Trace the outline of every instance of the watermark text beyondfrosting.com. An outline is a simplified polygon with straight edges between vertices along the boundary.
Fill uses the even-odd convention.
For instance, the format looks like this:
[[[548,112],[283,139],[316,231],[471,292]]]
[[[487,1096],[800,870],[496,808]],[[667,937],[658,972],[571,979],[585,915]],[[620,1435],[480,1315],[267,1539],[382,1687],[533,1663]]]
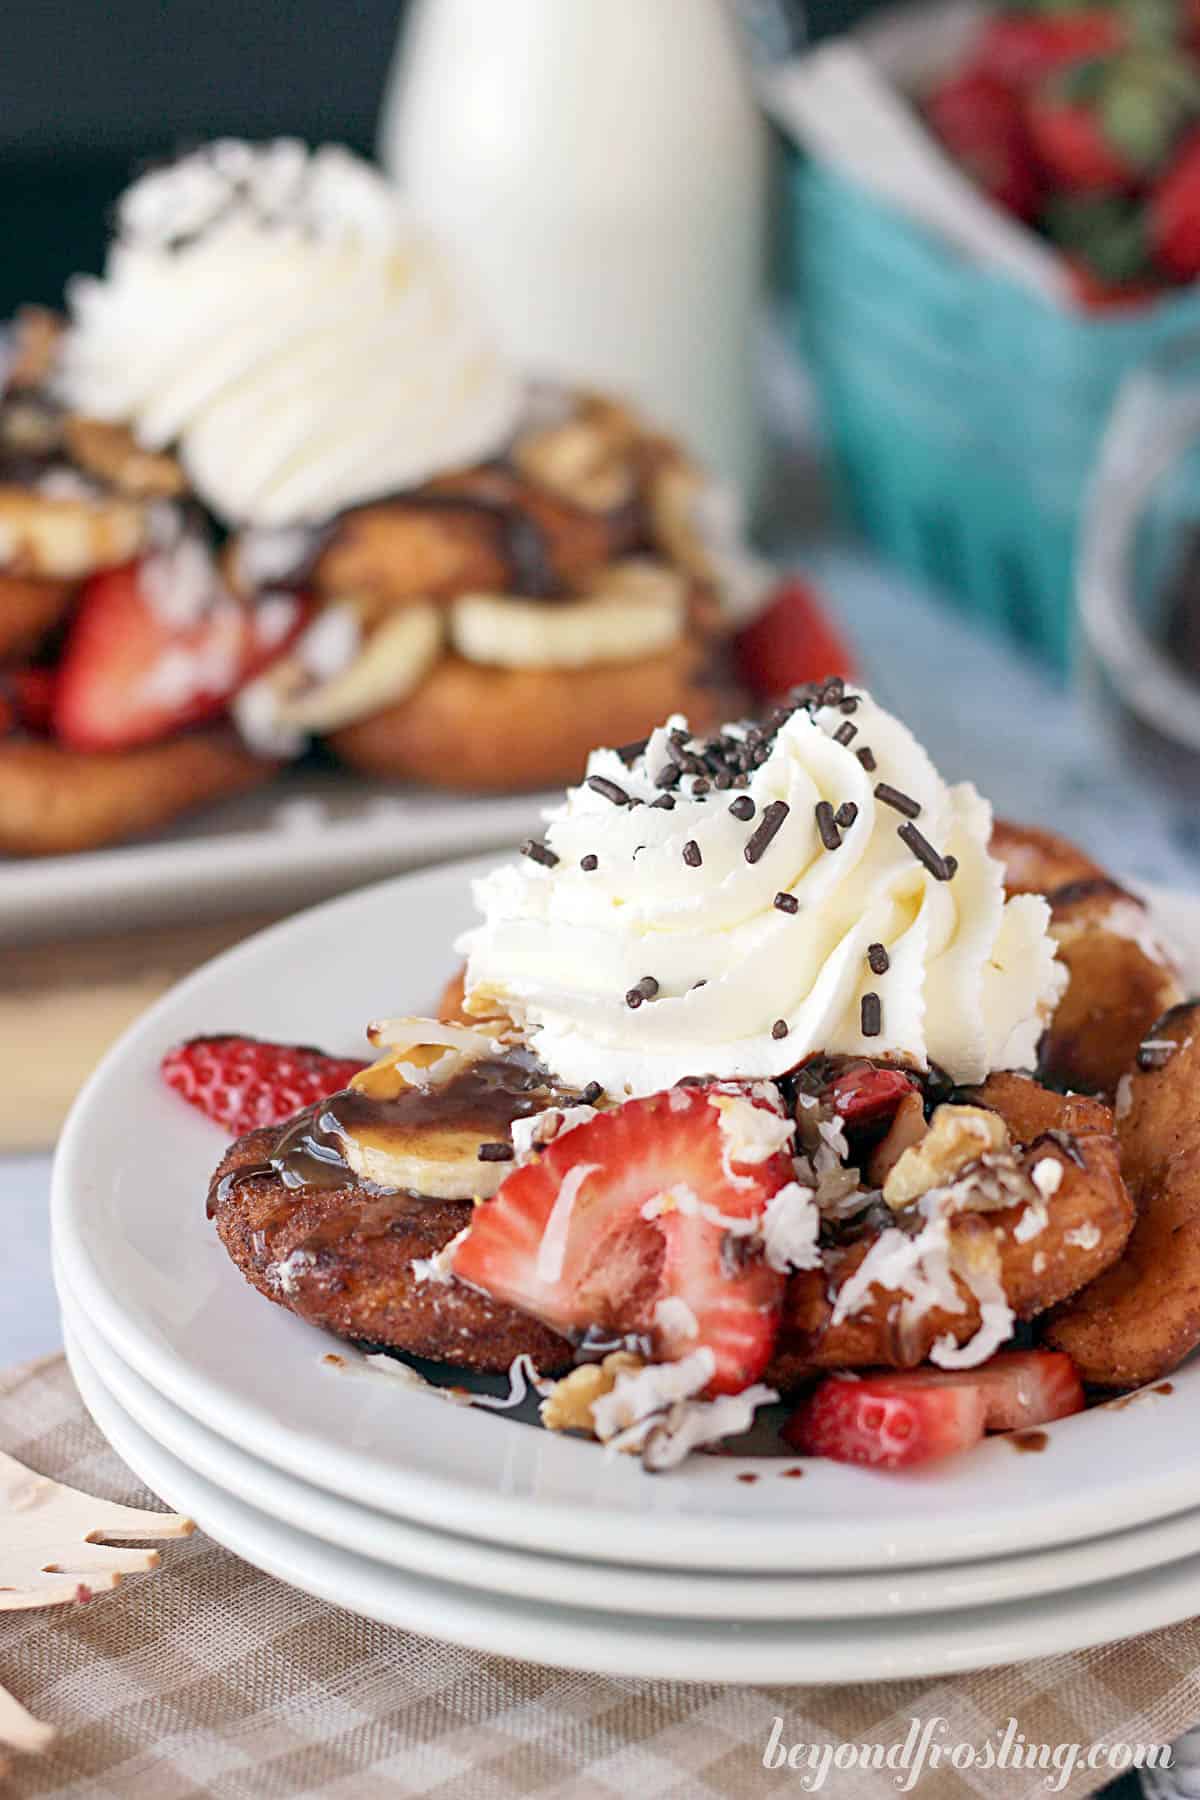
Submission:
[[[923,1720],[912,1717],[906,1738],[889,1744],[845,1741],[789,1742],[783,1717],[775,1717],[762,1757],[762,1766],[769,1771],[799,1777],[795,1785],[800,1791],[817,1792],[825,1788],[832,1774],[856,1770],[891,1771],[898,1793],[914,1792],[925,1771],[949,1768],[959,1771],[1044,1771],[1045,1791],[1060,1794],[1079,1769],[1114,1776],[1130,1770],[1171,1768],[1174,1763],[1170,1744],[1131,1744],[1101,1739],[1087,1745],[1078,1743],[1054,1745],[1029,1741],[1013,1717],[979,1743],[949,1740],[949,1720],[938,1716]]]

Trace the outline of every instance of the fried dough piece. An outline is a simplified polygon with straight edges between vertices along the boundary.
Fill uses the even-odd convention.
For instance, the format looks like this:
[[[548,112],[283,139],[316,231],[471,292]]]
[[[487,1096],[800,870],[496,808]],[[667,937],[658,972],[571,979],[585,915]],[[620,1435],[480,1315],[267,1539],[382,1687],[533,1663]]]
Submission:
[[[1005,865],[1005,886],[1008,894],[1035,893],[1047,895],[1066,884],[1103,877],[1104,872],[1071,842],[1048,831],[997,819],[993,826],[989,850]]]
[[[0,852],[28,856],[66,854],[114,843],[159,828],[189,810],[243,792],[273,777],[277,766],[250,755],[229,731],[214,730],[185,734],[168,741],[123,752],[88,753],[72,751],[50,742],[17,740],[0,742]]]
[[[1051,894],[1051,931],[1071,978],[1041,1045],[1041,1068],[1050,1080],[1067,1087],[1111,1095],[1153,1021],[1182,996],[1175,970],[1153,937],[1144,903],[1102,876],[1068,884]]]
[[[1069,1135],[1062,1143],[1053,1137],[1036,1137],[1017,1160],[1026,1173],[1050,1158],[1063,1170],[1057,1188],[1046,1201],[1047,1222],[1030,1234],[1027,1204],[959,1214],[950,1224],[951,1243],[966,1254],[992,1240],[999,1258],[999,1277],[1016,1317],[1028,1320],[1084,1287],[1118,1259],[1134,1225],[1134,1207],[1122,1178],[1115,1137],[1103,1130]],[[861,1264],[875,1240],[873,1236],[826,1257],[824,1268],[797,1272],[789,1278],[778,1345],[767,1379],[775,1385],[792,1388],[817,1368],[914,1367],[927,1358],[936,1339],[946,1335],[961,1345],[978,1331],[982,1319],[978,1302],[961,1279],[956,1283],[965,1308],[957,1313],[933,1306],[904,1333],[898,1328],[899,1294],[874,1286],[866,1308],[833,1324],[836,1295]],[[1028,1095],[993,1091],[989,1102],[1015,1125],[1041,1105]],[[1049,1131],[1066,1129],[1058,1122]]]
[[[972,1091],[972,1097],[977,1103],[991,1108],[1002,1116],[1014,1141],[1020,1144],[1028,1144],[1049,1131],[1057,1130],[1080,1136],[1096,1133],[1110,1135],[1115,1131],[1112,1109],[1098,1098],[1077,1094],[1062,1095],[1021,1074],[997,1072],[990,1075],[982,1086]]]
[[[0,486],[0,566],[6,574],[56,581],[76,581],[98,570],[131,560],[146,546],[149,532],[149,510],[131,499],[117,497],[61,498],[12,484]]]
[[[455,789],[509,791],[559,785],[579,778],[595,744],[631,742],[673,711],[686,713],[695,732],[737,714],[739,697],[708,684],[709,645],[686,636],[660,654],[634,664],[608,664],[568,670],[501,670],[447,655],[404,702],[331,734],[329,742],[346,762],[373,775]]]
[[[1073,1356],[1085,1381],[1104,1388],[1133,1388],[1168,1374],[1200,1341],[1200,1002],[1188,1001],[1171,1009],[1149,1031],[1147,1044],[1178,1045],[1174,1052],[1144,1050],[1141,1061],[1168,1055],[1160,1067],[1133,1067],[1118,1099],[1117,1126],[1123,1171],[1138,1207],[1138,1220],[1122,1259],[1048,1319],[1045,1340]]]
[[[500,467],[485,467],[442,478],[416,493],[351,509],[340,517],[314,563],[313,579],[320,594],[362,593],[398,605],[420,600],[448,600],[469,592],[535,592],[578,584],[589,572],[635,548],[638,533],[632,510],[602,515],[574,505]]]
[[[35,650],[40,641],[61,619],[69,606],[74,590],[71,582],[29,579],[0,574],[0,662],[15,660]]]
[[[66,324],[62,316],[42,306],[28,305],[19,308],[15,316],[13,351],[7,372],[7,388],[24,391],[41,387],[53,373]]]
[[[350,1181],[344,1188],[286,1187],[275,1171],[260,1172],[280,1132],[275,1128],[249,1133],[230,1148],[213,1177],[210,1202],[221,1242],[247,1279],[259,1292],[314,1325],[350,1338],[481,1371],[505,1372],[517,1354],[529,1353],[541,1372],[556,1373],[572,1365],[571,1346],[541,1323],[460,1283],[418,1279],[411,1265],[440,1251],[470,1220],[472,1202],[378,1193]]]

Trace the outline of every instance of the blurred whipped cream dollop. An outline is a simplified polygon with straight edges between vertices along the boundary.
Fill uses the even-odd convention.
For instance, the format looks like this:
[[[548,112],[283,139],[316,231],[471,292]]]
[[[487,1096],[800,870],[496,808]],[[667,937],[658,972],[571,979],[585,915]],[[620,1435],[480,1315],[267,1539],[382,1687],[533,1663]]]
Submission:
[[[934,1061],[964,1084],[995,1070],[1034,1065],[1038,1038],[1067,980],[1048,933],[1049,908],[1039,896],[1005,899],[1001,866],[988,852],[992,811],[969,784],[948,787],[908,730],[864,694],[838,686],[819,693],[770,730],[735,724],[713,739],[693,740],[679,717],[655,731],[642,754],[595,751],[586,778],[548,818],[544,841],[475,884],[483,922],[465,936],[468,1003],[487,1013],[498,1000],[525,1028],[536,1051],[561,1079],[582,1086],[596,1079],[615,1094],[653,1092],[687,1075],[776,1077],[815,1051]]]
[[[92,417],[129,423],[145,448],[175,446],[200,497],[228,523],[275,526],[322,522],[346,505],[413,485],[450,467],[487,456],[506,442],[522,403],[518,378],[499,354],[449,260],[378,172],[343,149],[280,140],[260,146],[223,140],[142,178],[123,195],[103,278],[77,277],[67,293],[71,317],[60,384],[67,403]]]

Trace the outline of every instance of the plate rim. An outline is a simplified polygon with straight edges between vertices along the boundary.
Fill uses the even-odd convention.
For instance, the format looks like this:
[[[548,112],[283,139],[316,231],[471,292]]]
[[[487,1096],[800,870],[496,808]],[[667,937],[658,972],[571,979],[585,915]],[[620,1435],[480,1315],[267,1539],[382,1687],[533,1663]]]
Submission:
[[[1104,1558],[1107,1579],[1137,1574],[1200,1553],[1200,1509],[1072,1545],[942,1567],[799,1575],[683,1569],[667,1570],[534,1554],[508,1545],[485,1543],[409,1521],[394,1519],[275,1468],[190,1418],[124,1363],[74,1301],[60,1270],[55,1275],[64,1326],[114,1400],[163,1450],[259,1512],[267,1511],[308,1534],[404,1571],[426,1572],[488,1591],[561,1604],[562,1596],[535,1587],[547,1567],[591,1590],[603,1583],[617,1610],[675,1618],[777,1620],[896,1618],[938,1610],[956,1611],[1064,1592],[1098,1578],[1080,1572],[1087,1559]],[[367,1546],[372,1531],[377,1546],[409,1536],[406,1556]],[[953,1581],[995,1584],[998,1591],[968,1594]],[[585,1609],[613,1610],[601,1600],[574,1596],[569,1603]],[[1141,1540],[1145,1552],[1112,1564],[1113,1555]],[[370,1523],[359,1543],[336,1532],[356,1531],[356,1517]],[[1002,1582],[1004,1575],[1039,1575],[1032,1586]],[[449,1572],[454,1556],[479,1571],[473,1575]],[[434,1565],[408,1559],[434,1556]],[[934,1592],[939,1577],[951,1585]]]
[[[944,1676],[1004,1663],[1023,1662],[1112,1642],[1177,1622],[1200,1609],[1200,1556],[1143,1577],[1127,1577],[1037,1601],[976,1608],[976,1616],[931,1614],[860,1622],[861,1630],[835,1622],[664,1621],[615,1613],[608,1616],[548,1603],[526,1603],[469,1590],[460,1599],[451,1587],[353,1556],[271,1520],[170,1458],[122,1411],[68,1340],[68,1361],[87,1410],[124,1462],[174,1509],[196,1516],[204,1533],[258,1568],[295,1587],[394,1627],[523,1661],[628,1679],[695,1681],[767,1686],[792,1683],[827,1686]],[[369,1573],[356,1598],[346,1597],[346,1570],[358,1574],[359,1564]],[[403,1608],[384,1613],[379,1600],[388,1588],[404,1596]],[[731,1660],[719,1669],[694,1666],[700,1653]],[[340,1566],[342,1579],[312,1575],[323,1562]],[[291,1550],[291,1567],[275,1548],[263,1550],[263,1539]],[[96,1416],[97,1387],[106,1419]],[[1115,1606],[1124,1617],[1108,1619]]]

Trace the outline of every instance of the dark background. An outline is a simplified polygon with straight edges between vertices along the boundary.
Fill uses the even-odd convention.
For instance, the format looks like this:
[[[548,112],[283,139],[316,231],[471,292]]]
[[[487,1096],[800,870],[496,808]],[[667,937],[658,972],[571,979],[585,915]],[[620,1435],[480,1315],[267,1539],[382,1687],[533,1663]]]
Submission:
[[[312,141],[336,140],[368,153],[404,0],[104,0],[10,0],[3,10],[5,44],[0,105],[0,319],[25,299],[57,304],[69,273],[101,266],[109,205],[140,162],[164,156],[180,145],[223,134],[261,138],[288,133]],[[824,35],[868,10],[876,0],[812,0],[807,10],[809,36]],[[775,8],[800,18],[800,0],[748,0],[748,13]]]

